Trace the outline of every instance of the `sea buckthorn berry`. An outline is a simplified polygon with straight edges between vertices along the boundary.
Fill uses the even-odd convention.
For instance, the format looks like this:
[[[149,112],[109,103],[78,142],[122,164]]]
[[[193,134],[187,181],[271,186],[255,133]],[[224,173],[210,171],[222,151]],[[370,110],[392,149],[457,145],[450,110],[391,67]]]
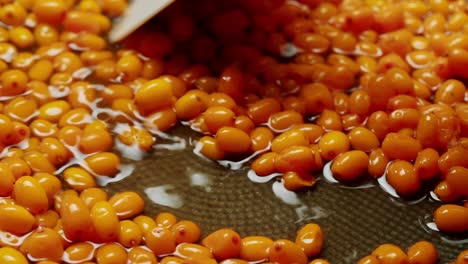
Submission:
[[[100,201],[106,201],[108,197],[107,193],[101,189],[97,188],[89,188],[82,191],[79,196],[87,206],[90,210],[94,205],[94,204]]]
[[[193,256],[196,257],[202,257],[204,256],[209,258],[213,258],[213,256],[208,248],[205,247],[201,245],[189,243],[181,243],[176,247],[175,254],[179,257],[185,258]]]
[[[83,132],[80,128],[73,126],[65,126],[59,130],[58,135],[59,140],[63,142],[65,144],[69,146],[77,146],[78,143],[82,136]]]
[[[90,131],[87,131],[85,127],[85,129],[78,146],[80,151],[85,154],[95,153],[100,152],[108,151],[112,148],[113,144],[113,140],[111,135],[106,129],[102,129]]]
[[[98,34],[102,32],[108,31],[110,22],[108,18],[100,14],[92,13],[85,12],[76,10],[72,10],[67,12],[65,18],[63,22],[64,29],[68,31],[75,32],[88,32]]]
[[[221,106],[212,106],[207,108],[207,110],[203,113],[204,117],[205,123],[210,133],[215,134],[220,128],[225,127],[233,127],[235,119],[235,113],[231,109]]]
[[[404,128],[408,128],[415,129],[417,128],[420,117],[420,115],[419,111],[413,108],[401,108],[403,109],[398,109],[391,112],[389,116],[389,126],[391,131],[398,131]]]
[[[173,108],[166,108],[147,116],[144,122],[146,128],[150,130],[166,131],[175,126],[177,122],[177,115]]]
[[[362,258],[358,261],[358,264],[380,264],[379,258],[378,260],[375,256],[371,255],[367,255],[369,256],[366,256]]]
[[[255,125],[251,119],[248,116],[244,115],[238,115],[235,119],[234,123],[234,127],[235,127],[249,134],[254,130],[255,126]]]
[[[436,115],[432,113],[428,113],[426,114],[422,114],[418,122],[416,129],[416,139],[425,147],[437,147],[437,143],[434,139],[438,138],[439,130],[439,121]]]
[[[310,148],[306,146],[291,146],[281,151],[278,156],[274,160],[274,165],[276,170],[282,173],[285,173],[290,171],[299,172],[306,172],[318,169],[315,163],[315,158]]]
[[[330,110],[326,109],[322,111],[316,122],[318,126],[319,125],[326,131],[331,131],[333,130],[338,131],[342,131],[343,129],[342,124],[341,117],[337,112]]]
[[[176,242],[177,244],[184,243],[193,243],[198,241],[200,237],[201,233],[201,230],[199,226],[194,223],[190,221],[184,220],[183,220],[176,223],[171,227],[170,228],[171,230],[174,234],[176,238]]]
[[[325,109],[333,109],[333,96],[329,90],[324,84],[320,83],[314,83],[307,85],[303,86],[300,92],[300,97],[303,98],[306,104],[306,110],[308,114],[317,114],[321,112]]]
[[[177,223],[177,219],[175,215],[171,213],[165,212],[161,212],[163,213],[159,213],[155,218],[157,225],[162,226],[167,228],[171,228],[173,225]]]
[[[13,173],[16,179],[21,178],[19,177],[31,175],[32,171],[28,164],[24,159],[20,158],[5,158],[1,160],[1,163],[6,165]]]
[[[64,256],[64,260],[71,262],[78,262],[82,263],[83,262],[90,261],[94,258],[95,252],[95,246],[89,242],[80,242],[72,244],[65,249]]]
[[[289,147],[296,146],[307,146],[309,145],[309,141],[305,133],[300,130],[296,128],[293,128],[277,136],[272,142],[271,146],[271,150],[274,152],[279,153]]]
[[[449,172],[450,168],[457,166],[468,167],[468,161],[466,158],[468,154],[468,150],[462,147],[458,146],[452,148],[450,148],[443,154],[440,157],[438,161],[438,166],[440,171],[445,175]]]
[[[312,223],[311,224],[307,224],[300,229],[297,233],[295,241],[296,244],[303,248],[305,254],[309,257],[314,257],[319,255],[321,251],[323,246],[324,238],[323,232],[320,226],[316,224]]]
[[[36,179],[30,176],[24,176],[16,180],[12,194],[17,204],[23,206],[33,213],[38,214],[43,213],[48,210],[49,206],[48,199],[47,195],[45,191]]]
[[[332,160],[340,154],[348,151],[350,147],[350,143],[348,137],[343,132],[337,131],[331,131],[324,134],[320,139],[318,145],[320,149],[321,155],[325,160]]]
[[[248,106],[247,114],[252,120],[255,124],[262,124],[267,123],[271,115],[280,111],[281,111],[281,104],[277,99],[271,98],[264,98]]]
[[[72,74],[76,71],[83,67],[83,65],[80,59],[77,55],[70,51],[66,51],[56,56],[53,61],[54,69],[59,72],[63,72]]]
[[[42,140],[39,147],[39,150],[44,153],[48,160],[55,165],[61,165],[67,162],[70,158],[70,153],[68,149],[64,146],[64,144],[57,139],[55,138],[47,137]]]
[[[259,176],[266,176],[272,174],[277,171],[276,170],[275,163],[275,159],[280,155],[274,152],[269,152],[261,155],[257,158],[255,159],[251,165],[251,169]]]
[[[231,127],[223,127],[218,130],[216,134],[215,139],[220,149],[227,152],[232,153],[246,153],[250,148],[250,138],[248,134],[241,130],[237,128]]]
[[[179,258],[181,257],[169,256],[165,256],[167,257],[163,257],[160,261],[159,264],[182,264],[186,263],[187,259]]]
[[[33,172],[44,172],[52,174],[57,170],[54,164],[49,160],[45,154],[37,150],[33,150],[26,152],[23,157],[24,160]]]
[[[15,176],[11,170],[8,166],[4,164],[0,164],[0,173],[3,177],[0,177],[0,196],[3,197],[9,196],[13,190],[13,189],[15,182]]]
[[[54,261],[61,261],[64,250],[60,235],[55,230],[48,228],[43,227],[38,229],[32,233],[25,239],[19,249],[25,254],[35,259],[46,259]]]
[[[437,263],[438,259],[438,254],[436,249],[433,244],[427,241],[419,241],[411,246],[407,251],[408,259],[409,259],[409,263],[423,263],[432,264]]]
[[[458,166],[453,166],[455,167],[451,167],[446,176],[446,179],[447,183],[452,190],[456,193],[466,197],[468,196],[468,179],[466,176],[468,172],[468,170],[466,167]]]
[[[120,228],[116,210],[113,207],[109,202],[105,201],[99,201],[93,205],[90,211],[90,215],[92,220],[95,235],[92,237],[98,242],[109,242],[117,240],[119,233]]]
[[[314,33],[310,33],[304,32],[306,33],[301,33],[295,36],[293,43],[298,47],[306,51],[316,53],[326,53],[328,50],[330,46],[330,41],[325,37],[319,34]]]
[[[13,248],[9,247],[3,247],[1,248],[0,249],[0,260],[2,263],[9,264],[25,264],[29,263],[25,256],[19,251]]]
[[[67,9],[63,1],[59,0],[47,0],[45,1],[36,1],[33,7],[33,11],[39,21],[46,23],[55,25],[60,24],[64,20],[66,15]]]
[[[170,83],[161,78],[160,78],[147,82],[135,92],[135,103],[140,112],[144,114],[149,114],[166,107],[169,107],[172,101],[172,97],[173,97],[171,85]]]
[[[271,246],[269,250],[269,260],[275,263],[282,264],[290,263],[305,264],[307,263],[307,257],[304,252],[302,247],[289,240],[283,239],[279,240],[276,240]]]
[[[377,137],[373,132],[368,129],[364,127],[355,127],[357,128],[353,128],[348,134],[348,137],[351,145],[354,149],[359,150],[366,152],[369,152],[379,147],[380,143]]]
[[[96,182],[93,176],[86,171],[78,167],[71,167],[66,169],[63,173],[63,178],[66,183],[73,189],[78,191],[82,191],[86,189],[95,187],[96,186]]]
[[[379,75],[379,76],[370,79],[369,82],[368,87],[366,90],[370,98],[370,107],[371,111],[381,110],[385,110],[387,106],[389,99],[396,95],[396,92],[392,86],[388,84],[387,78]]]
[[[27,86],[28,78],[27,74],[20,70],[12,69],[11,69],[4,72],[0,75],[0,79],[2,84],[2,86],[0,90],[0,94],[3,96],[11,96],[18,95],[26,91]]]
[[[154,264],[158,264],[157,259],[153,252],[142,247],[132,247],[128,253],[128,264],[137,264],[141,263]],[[163,262],[158,262],[161,263]]]
[[[16,235],[23,235],[31,231],[35,222],[35,218],[27,209],[20,205],[12,204],[0,204],[0,212],[2,216],[0,219],[0,230],[4,231],[9,232]]]
[[[418,153],[416,159],[414,163],[414,168],[418,177],[423,180],[430,179],[437,175],[438,173],[438,163],[439,155],[437,151],[431,148],[426,148]]]
[[[96,250],[96,255],[95,253],[97,263],[108,264],[126,264],[127,262],[127,253],[123,247],[116,243],[108,243],[101,246]]]
[[[36,221],[35,225],[39,227],[37,228],[41,227],[54,228],[57,224],[58,221],[60,217],[58,213],[54,210],[49,210],[41,214],[35,216],[36,220]]]
[[[85,159],[86,164],[92,172],[98,175],[105,176],[113,176],[119,172],[120,166],[120,158],[115,154],[111,152],[99,152],[101,153],[96,153],[89,156]]]
[[[261,236],[248,236],[241,239],[242,244],[240,253],[239,257],[247,261],[258,261],[268,259],[268,250],[274,242],[269,238]]]
[[[369,157],[365,152],[358,150],[352,150],[343,153],[337,156],[333,161],[331,168],[334,177],[341,181],[346,182],[351,182],[356,180],[364,176],[368,169]]]
[[[376,135],[379,140],[383,140],[390,129],[388,119],[389,121],[389,117],[386,112],[380,111],[376,111],[371,114],[368,119],[367,122],[366,126]]]
[[[114,207],[120,220],[128,219],[140,214],[144,208],[144,201],[140,195],[134,192],[121,192],[116,194],[109,199],[109,203]]]
[[[34,44],[34,36],[31,31],[27,28],[22,26],[16,26],[18,27],[14,27],[9,30],[9,37],[11,42],[16,46],[22,49],[26,49],[32,47]]]
[[[255,127],[250,134],[251,142],[251,151],[256,152],[265,150],[270,147],[270,145],[274,137],[274,135],[270,128],[264,127]]]
[[[150,249],[157,255],[168,254],[174,252],[176,245],[176,237],[170,229],[163,227],[156,227],[144,234],[146,246]]]
[[[349,98],[349,104],[348,108],[350,113],[354,114],[363,115],[367,115],[369,111],[370,105],[370,98],[366,91],[362,90],[357,90],[353,92],[352,92]]]
[[[419,190],[421,186],[420,180],[416,174],[415,170],[413,165],[407,161],[401,160],[396,160],[391,162],[387,169],[386,174],[387,180],[390,185],[395,189],[397,193],[405,197],[407,197],[416,194]]]
[[[75,108],[63,114],[60,118],[58,123],[59,127],[64,127],[69,125],[74,126],[81,128],[82,128],[93,120],[93,118],[91,114],[87,108]]]
[[[64,233],[67,239],[75,241],[86,238],[86,235],[92,230],[93,224],[89,209],[80,198],[76,195],[63,195],[59,211],[60,213]]]
[[[192,119],[196,117],[206,110],[207,106],[208,95],[204,92],[199,90],[193,90],[188,92],[179,98],[176,102],[174,106],[176,111],[177,117],[183,120],[187,120]]]
[[[271,115],[268,122],[270,127],[271,128],[275,131],[284,131],[296,125],[301,124],[305,121],[303,121],[303,116],[299,113],[295,111],[287,110],[286,111],[278,112]]]
[[[204,246],[208,248],[216,259],[221,260],[232,258],[239,256],[241,249],[242,245],[240,235],[234,231],[227,229],[220,229],[213,232],[204,238],[201,243]]]
[[[67,101],[61,100],[55,100],[57,101],[50,102],[43,105],[39,108],[39,113],[38,117],[41,119],[46,120],[52,123],[56,123],[60,120],[61,116],[65,114],[66,112],[70,111],[71,107],[69,103]]]
[[[468,231],[468,208],[462,206],[450,204],[446,204],[441,206],[435,210],[434,215],[434,219],[437,226],[440,230],[444,232],[461,233]]]
[[[412,96],[408,95],[401,94],[393,97],[389,100],[387,108],[391,111],[398,109],[409,108],[414,108],[416,109],[418,105],[418,102],[416,98]]]
[[[144,234],[149,231],[150,231],[157,226],[156,222],[150,217],[143,215],[138,215],[138,216],[133,219],[133,220],[139,227],[143,234]]]
[[[466,89],[465,85],[461,82],[457,80],[451,79],[446,81],[437,89],[437,90],[435,94],[434,101],[436,103],[441,103],[450,104],[448,105],[458,102],[463,102],[465,97]]]
[[[374,256],[381,262],[379,263],[408,263],[408,257],[398,246],[391,244],[382,244],[373,251],[372,254]]]
[[[130,220],[124,220],[119,223],[119,225],[118,242],[124,246],[124,247],[131,248],[140,245],[141,241],[142,241],[143,233],[139,227],[136,223]]]
[[[466,262],[467,257],[468,259],[468,250],[465,250],[463,251],[458,255],[456,260],[456,264],[465,264]]]
[[[17,3],[10,3],[6,2],[8,3],[2,3],[4,4],[0,10],[0,21],[9,26],[19,26],[23,24],[27,17],[27,10],[21,5]]]
[[[40,60],[39,60],[32,65],[28,72],[28,75],[31,80],[44,81],[48,81],[53,72],[53,64],[49,60],[44,59]]]
[[[409,136],[404,134],[394,133],[389,133],[385,138],[382,143],[382,149],[387,156],[391,159],[400,159],[408,161],[412,161],[416,159],[417,155],[422,149],[421,143],[415,139]]]
[[[214,138],[210,136],[204,136],[198,141],[197,145],[201,154],[202,154],[206,157],[213,160],[223,160],[226,154],[225,151],[220,148],[215,138]]]

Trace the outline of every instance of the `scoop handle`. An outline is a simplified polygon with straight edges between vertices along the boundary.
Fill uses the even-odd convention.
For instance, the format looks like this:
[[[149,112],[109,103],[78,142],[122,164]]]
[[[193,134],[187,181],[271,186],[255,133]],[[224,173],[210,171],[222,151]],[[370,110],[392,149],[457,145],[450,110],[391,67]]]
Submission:
[[[154,16],[160,12],[176,0],[134,0],[130,2],[128,7],[124,14],[119,18],[115,20],[112,28],[109,33],[108,37],[110,41],[114,43],[120,41],[129,35]]]

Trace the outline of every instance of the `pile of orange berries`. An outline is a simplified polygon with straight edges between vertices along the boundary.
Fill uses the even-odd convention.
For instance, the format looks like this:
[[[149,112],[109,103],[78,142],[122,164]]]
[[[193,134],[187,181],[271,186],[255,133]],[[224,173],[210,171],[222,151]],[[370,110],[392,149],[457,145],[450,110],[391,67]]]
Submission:
[[[409,247],[406,253],[399,247],[395,245],[391,244],[384,244],[379,246],[368,256],[364,257],[358,261],[358,264],[368,264],[391,263],[437,263],[438,254],[434,246],[430,242],[424,241],[419,241]],[[468,250],[465,250],[460,253],[455,261],[450,264],[461,264],[466,263],[468,255]]]
[[[431,188],[442,202],[454,203],[441,206],[433,215],[440,231],[459,233],[468,232],[468,203],[461,204],[468,196],[468,113],[466,81],[468,61],[468,17],[464,0],[357,1],[283,0],[223,0],[178,1],[118,46],[112,48],[104,37],[112,26],[111,19],[125,12],[127,0],[1,0],[0,6],[0,262],[5,263],[136,263],[198,263],[246,263],[250,261],[269,261],[273,263],[306,263],[320,254],[323,242],[322,230],[315,224],[305,225],[298,233],[295,241],[269,239],[265,237],[240,237],[235,231],[224,229],[215,231],[200,241],[202,230],[195,224],[163,212],[154,218],[141,215],[144,209],[144,200],[136,192],[120,192],[108,199],[107,193],[97,187],[100,182],[115,178],[122,173],[121,161],[114,148],[118,144],[149,152],[158,138],[180,121],[205,135],[196,144],[200,153],[213,160],[253,160],[251,168],[259,177],[279,173],[285,188],[295,190],[315,185],[316,176],[330,160],[333,177],[346,184],[383,175],[401,197],[411,199]],[[405,261],[420,252],[431,263],[438,261],[428,245],[414,244],[416,249],[394,253]],[[378,261],[362,263],[388,263],[384,258],[395,250],[382,245],[372,254]],[[466,262],[466,252],[462,252],[456,264]],[[310,263],[328,263],[318,258]]]

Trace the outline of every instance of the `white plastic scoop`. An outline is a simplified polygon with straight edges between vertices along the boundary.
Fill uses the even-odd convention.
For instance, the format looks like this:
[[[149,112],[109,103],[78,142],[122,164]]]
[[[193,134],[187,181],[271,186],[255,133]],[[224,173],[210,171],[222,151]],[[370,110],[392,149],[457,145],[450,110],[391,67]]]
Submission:
[[[123,15],[119,19],[115,21],[111,30],[109,33],[109,40],[114,43],[119,41],[123,39],[137,29],[146,22],[176,0],[134,0],[129,2],[129,6]]]

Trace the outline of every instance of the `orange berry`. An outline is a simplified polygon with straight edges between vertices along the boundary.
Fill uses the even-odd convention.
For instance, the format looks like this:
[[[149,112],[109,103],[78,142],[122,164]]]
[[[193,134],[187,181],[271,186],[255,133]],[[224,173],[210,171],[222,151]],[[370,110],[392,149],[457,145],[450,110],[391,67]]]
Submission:
[[[172,225],[171,230],[174,234],[176,238],[176,242],[177,244],[184,243],[193,243],[198,241],[201,235],[201,230],[199,226],[193,222],[191,221],[186,220],[182,220]]]
[[[240,254],[240,258],[249,261],[258,261],[263,260],[268,258],[268,250],[274,242],[270,238],[259,236],[248,236],[241,239],[242,244]]]
[[[400,159],[408,161],[412,161],[416,159],[417,155],[422,149],[421,143],[415,139],[409,136],[404,134],[394,133],[388,133],[385,137],[382,143],[382,149],[387,156],[391,159]]]
[[[33,12],[37,17],[39,21],[50,24],[56,25],[62,23],[66,15],[67,9],[63,1],[59,0],[47,0],[45,1],[36,1],[33,7]]]
[[[282,264],[292,263],[303,264],[307,264],[307,257],[304,252],[302,247],[289,240],[282,239],[274,242],[271,246],[269,250],[269,260],[275,263]]]
[[[315,158],[310,148],[305,146],[292,146],[281,151],[277,157],[275,157],[274,162],[275,167],[278,172],[285,173],[290,171],[299,172],[307,172],[316,169]]]
[[[434,213],[434,220],[437,226],[441,231],[445,232],[462,233],[468,231],[468,208],[463,206],[449,204],[443,205],[436,209]]]
[[[250,148],[250,138],[248,134],[243,131],[237,128],[231,127],[221,127],[216,133],[215,139],[220,149],[227,152],[234,153],[246,153]]]
[[[157,255],[168,254],[174,252],[176,245],[176,237],[170,229],[163,227],[156,227],[144,234],[146,246],[150,249]]]
[[[432,264],[437,263],[438,259],[438,254],[436,249],[433,244],[427,241],[419,241],[411,246],[407,251],[408,259],[409,259],[409,263],[423,263]]]
[[[352,150],[343,153],[337,156],[333,161],[331,168],[334,177],[344,182],[351,182],[356,180],[364,176],[368,169],[369,157],[365,152],[358,150]]]
[[[35,222],[34,216],[25,208],[19,205],[13,204],[0,204],[0,212],[2,216],[0,219],[0,230],[1,230],[17,235],[23,235],[31,231]]]
[[[266,176],[272,174],[277,171],[276,170],[275,163],[275,159],[280,155],[274,152],[268,152],[261,155],[257,158],[255,159],[251,165],[251,168],[257,175],[262,176]]]
[[[121,192],[116,194],[109,199],[109,202],[116,211],[118,218],[122,220],[130,218],[140,214],[144,208],[144,201],[140,195],[134,192],[130,192]]]
[[[202,240],[201,244],[209,249],[215,258],[219,260],[224,260],[230,258],[234,258],[240,255],[242,245],[240,235],[234,231],[229,229],[220,229],[211,233]]]
[[[340,154],[348,151],[350,147],[350,143],[348,138],[343,132],[337,131],[331,131],[324,134],[320,139],[318,144],[321,152],[321,156],[326,160],[332,160]]]
[[[324,237],[323,232],[320,226],[316,224],[311,223],[304,226],[297,232],[295,243],[303,248],[305,254],[309,257],[314,257],[319,255],[322,249],[324,241]]]
[[[376,248],[372,253],[372,255],[376,257],[380,262],[381,263],[408,263],[408,257],[398,246],[391,244],[383,244]]]
[[[55,230],[48,228],[39,228],[28,236],[23,242],[20,248],[22,252],[35,259],[46,259],[54,261],[61,261],[64,250],[62,242],[61,237]]]
[[[387,173],[386,175],[388,183],[395,189],[397,193],[403,196],[410,196],[416,194],[419,190],[421,186],[420,180],[416,174],[415,170],[413,165],[407,161],[401,160],[396,160],[391,162],[387,169]]]

